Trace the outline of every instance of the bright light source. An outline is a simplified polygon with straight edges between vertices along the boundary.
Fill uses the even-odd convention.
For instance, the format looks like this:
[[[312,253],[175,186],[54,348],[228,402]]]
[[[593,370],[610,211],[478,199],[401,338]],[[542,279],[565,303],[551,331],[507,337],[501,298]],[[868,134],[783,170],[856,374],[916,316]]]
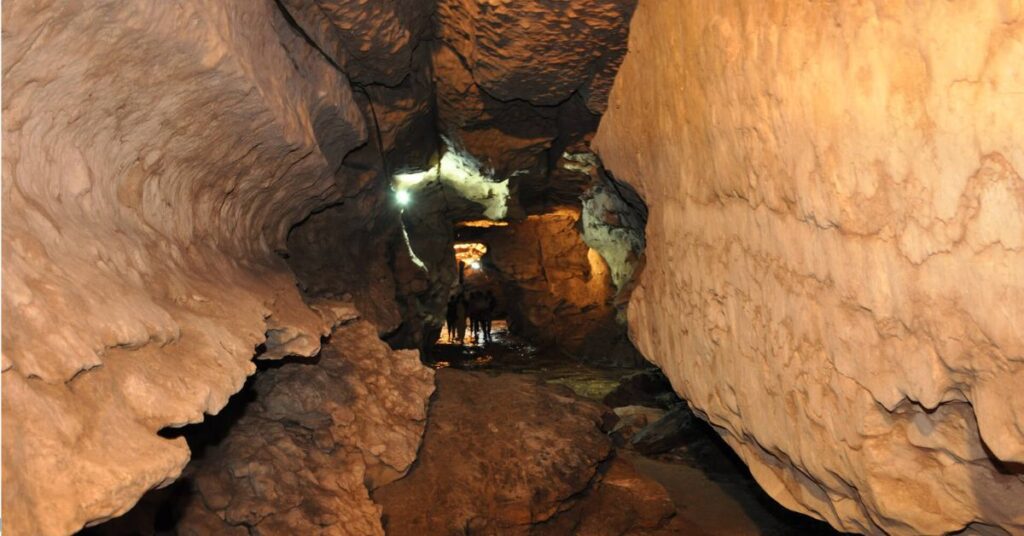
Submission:
[[[478,270],[482,267],[481,266],[480,262],[476,261],[474,261],[470,263],[471,268]]]
[[[411,194],[406,190],[398,190],[396,194],[396,199],[399,205],[404,206],[408,205],[411,200]]]

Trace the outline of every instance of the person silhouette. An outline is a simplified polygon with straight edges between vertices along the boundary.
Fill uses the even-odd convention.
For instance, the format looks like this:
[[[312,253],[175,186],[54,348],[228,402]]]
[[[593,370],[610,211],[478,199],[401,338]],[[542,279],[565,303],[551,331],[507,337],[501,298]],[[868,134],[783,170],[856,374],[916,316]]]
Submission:
[[[485,342],[489,343],[492,342],[491,332],[493,316],[497,305],[497,300],[492,290],[488,289],[484,297],[485,306],[482,315],[482,328]]]
[[[475,343],[482,342],[485,338],[485,318],[486,320],[489,301],[484,292],[478,290],[471,293],[469,303],[469,310],[472,321],[473,339]]]
[[[456,318],[455,322],[456,338],[460,345],[464,344],[466,327],[467,310],[466,301],[464,293],[460,291],[456,298]]]
[[[451,296],[447,303],[446,312],[446,318],[447,338],[449,343],[453,342],[455,338],[457,316],[458,317],[457,307],[460,295],[456,294]]]

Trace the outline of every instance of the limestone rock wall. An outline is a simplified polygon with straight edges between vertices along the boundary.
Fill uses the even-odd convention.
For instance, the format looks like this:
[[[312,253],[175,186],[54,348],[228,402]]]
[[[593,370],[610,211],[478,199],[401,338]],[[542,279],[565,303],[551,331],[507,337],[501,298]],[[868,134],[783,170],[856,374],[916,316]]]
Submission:
[[[469,2],[492,37],[507,32],[517,43],[491,43],[487,88],[505,98],[524,89],[524,76],[539,65],[531,55],[542,49],[561,58],[544,79],[557,88],[530,101],[439,97],[434,86],[466,82],[439,73],[439,49],[450,51],[452,76],[465,76],[479,39],[465,39],[452,53],[444,24],[466,24],[440,15],[434,1],[343,2],[328,0],[194,0],[147,2],[26,0],[3,9],[3,475],[5,524],[11,533],[60,534],[122,514],[147,490],[174,481],[189,457],[185,441],[157,436],[159,430],[195,422],[220,409],[254,369],[251,359],[315,354],[333,321],[305,305],[284,256],[311,252],[336,263],[322,273],[299,273],[308,299],[319,293],[337,299],[356,287],[372,298],[354,296],[385,331],[396,328],[404,339],[415,341],[417,324],[405,321],[437,300],[406,242],[389,187],[394,173],[424,169],[438,161],[442,134],[461,135],[466,124],[479,135],[474,158],[511,154],[507,163],[490,162],[498,180],[529,167],[533,202],[540,204],[550,191],[574,200],[580,185],[548,187],[557,155],[592,132],[619,59],[632,2],[574,2],[569,13],[557,5]],[[379,278],[353,277],[334,288],[323,283],[342,271],[366,273],[369,269],[394,271]],[[538,35],[509,31],[526,20],[543,29]],[[493,69],[503,47],[508,77]],[[527,38],[545,39],[538,50],[523,45]],[[302,221],[311,224],[289,240],[289,232]],[[563,27],[585,33],[584,42]]]
[[[634,185],[649,204],[646,265],[628,311],[632,336],[642,352],[665,370],[679,393],[704,415],[748,463],[760,484],[785,506],[817,515],[840,529],[869,533],[932,534],[997,525],[1016,534],[1024,531],[1024,279],[1024,69],[1024,6],[1018,2],[665,2],[642,0],[632,22],[629,47],[594,145],[611,172]]]
[[[356,206],[339,205],[311,215],[307,220],[293,229],[288,238],[289,264],[295,272],[300,288],[306,296],[351,300],[365,318],[374,323],[382,333],[391,333],[402,323],[402,314],[395,299],[399,290],[392,270],[393,252],[400,237],[400,229],[395,228],[395,222],[380,219],[366,213],[376,207],[376,202],[367,202],[367,212]],[[346,228],[348,232],[337,232]]]
[[[17,2],[3,8],[3,507],[5,528],[13,534],[61,534],[124,512],[145,490],[174,480],[190,456],[183,439],[162,439],[156,431],[196,421],[219,410],[252,372],[255,347],[266,344],[265,358],[315,354],[331,323],[302,304],[289,269],[277,255],[292,224],[314,210],[345,197],[345,178],[334,177],[346,153],[366,141],[367,129],[345,77],[296,31],[272,2],[197,0],[186,2]]]

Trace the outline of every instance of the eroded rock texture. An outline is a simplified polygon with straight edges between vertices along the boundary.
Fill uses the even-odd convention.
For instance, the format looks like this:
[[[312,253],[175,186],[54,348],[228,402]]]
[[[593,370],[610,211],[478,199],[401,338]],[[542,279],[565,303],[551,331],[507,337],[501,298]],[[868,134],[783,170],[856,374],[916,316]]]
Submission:
[[[457,7],[474,13],[477,36],[449,37],[451,20],[432,2],[374,2],[206,0],[146,3],[33,1],[7,6],[3,12],[3,280],[3,476],[5,525],[11,533],[60,534],[124,513],[146,490],[175,480],[189,456],[184,440],[158,437],[159,429],[195,422],[220,409],[254,369],[251,357],[263,345],[262,358],[315,354],[336,319],[311,310],[301,299],[353,297],[386,332],[413,341],[438,298],[428,287],[434,282],[410,251],[390,191],[392,174],[429,167],[454,146],[487,164],[487,178],[533,177],[533,186],[512,189],[542,208],[547,190],[579,195],[581,183],[548,181],[565,147],[578,146],[593,129],[615,66],[621,58],[630,2],[573,2],[567,5],[464,2]],[[292,247],[297,259],[310,252],[336,263],[318,273],[300,273],[304,297],[282,256]],[[559,58],[544,76],[552,91],[527,97],[524,74],[538,68],[538,50]],[[503,35],[537,40],[537,46],[506,42],[488,44],[485,91],[472,82],[480,42]],[[476,89],[479,99],[463,98],[438,86]],[[353,273],[387,269],[378,279]],[[542,32],[524,34],[526,19]],[[436,58],[446,53],[455,58],[443,67]]]
[[[509,178],[516,193],[512,213],[524,208],[529,212],[567,202],[575,202],[586,185],[584,181],[550,180],[561,154],[592,134],[607,102],[608,90],[625,51],[627,25],[635,4],[633,0],[574,0],[551,2],[544,0],[513,1],[441,0],[437,4],[438,42],[433,53],[438,119],[443,132],[453,145],[474,156],[498,178]]]
[[[646,267],[629,309],[631,332],[641,351],[664,369],[681,395],[704,414],[747,463],[762,486],[785,506],[817,515],[848,531],[932,534],[997,525],[1016,533],[1024,532],[1024,334],[1021,321],[1024,298],[1024,129],[1020,93],[1024,87],[1024,8],[1017,2],[939,3],[643,2],[633,19],[629,48],[594,145],[610,171],[635,185],[650,205]]]
[[[254,398],[222,442],[206,452],[198,464],[188,468],[199,496],[191,500],[176,530],[184,534],[226,534],[242,528],[261,534],[340,534],[357,536],[381,534],[380,509],[368,496],[369,490],[388,483],[404,474],[416,456],[425,423],[427,402],[434,387],[432,370],[421,365],[417,351],[393,350],[377,338],[376,327],[363,319],[338,328],[316,364],[288,365],[259,373],[253,384]]]
[[[146,489],[174,480],[189,457],[184,441],[158,438],[158,429],[195,422],[220,409],[253,370],[254,348],[267,341],[267,357],[314,354],[331,324],[302,304],[288,269],[272,251],[283,248],[287,228],[310,211],[343,196],[332,175],[346,153],[366,140],[366,128],[345,78],[291,28],[272,3],[195,1],[175,4],[25,2],[4,7],[4,83],[3,232],[4,255],[3,474],[5,527],[13,533],[62,534],[124,512]]]

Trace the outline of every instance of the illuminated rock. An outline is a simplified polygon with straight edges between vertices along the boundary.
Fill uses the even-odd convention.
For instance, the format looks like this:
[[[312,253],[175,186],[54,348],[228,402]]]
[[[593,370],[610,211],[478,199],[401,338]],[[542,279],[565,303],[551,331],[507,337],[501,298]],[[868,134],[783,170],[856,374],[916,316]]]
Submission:
[[[467,154],[498,179],[511,178],[510,186],[528,213],[539,206],[575,202],[584,185],[573,188],[552,180],[549,154],[559,155],[568,147],[581,142],[595,130],[599,113],[604,112],[608,90],[625,50],[626,30],[635,2],[631,0],[575,0],[557,3],[535,0],[518,1],[444,0],[437,3],[438,42],[432,54],[439,124],[453,146]]]
[[[430,411],[424,442],[416,463],[405,478],[377,489],[372,495],[382,506],[387,534],[432,536],[459,533],[516,535],[615,534],[653,535],[685,533],[667,526],[676,510],[663,487],[637,473],[627,461],[612,458],[611,442],[602,430],[607,408],[576,396],[568,388],[544,383],[533,377],[516,374],[496,375],[441,368],[437,374],[437,392]]]
[[[593,112],[603,113],[609,87],[625,49],[625,41],[629,18],[635,4],[635,0],[571,0],[555,7],[546,0],[442,0],[437,3],[440,38],[464,59],[473,79],[482,90],[502,101],[521,99],[537,105],[557,105],[578,91],[588,94]]]
[[[1020,2],[937,3],[641,2],[632,22],[629,48],[594,145],[610,172],[634,185],[649,204],[646,265],[628,311],[632,337],[642,352],[665,370],[678,392],[703,414],[750,466],[759,483],[784,506],[816,515],[847,531],[933,534],[994,525],[1024,533],[1024,330],[1024,195],[1024,139],[1022,9]]]
[[[558,212],[530,217],[507,227],[490,228],[482,240],[488,244],[486,261],[503,287],[504,305],[508,311],[511,329],[536,342],[554,345],[571,355],[592,361],[619,364],[633,364],[642,360],[625,338],[625,328],[616,321],[615,291],[608,266],[597,252],[586,245],[578,229],[580,214],[568,209]]]

